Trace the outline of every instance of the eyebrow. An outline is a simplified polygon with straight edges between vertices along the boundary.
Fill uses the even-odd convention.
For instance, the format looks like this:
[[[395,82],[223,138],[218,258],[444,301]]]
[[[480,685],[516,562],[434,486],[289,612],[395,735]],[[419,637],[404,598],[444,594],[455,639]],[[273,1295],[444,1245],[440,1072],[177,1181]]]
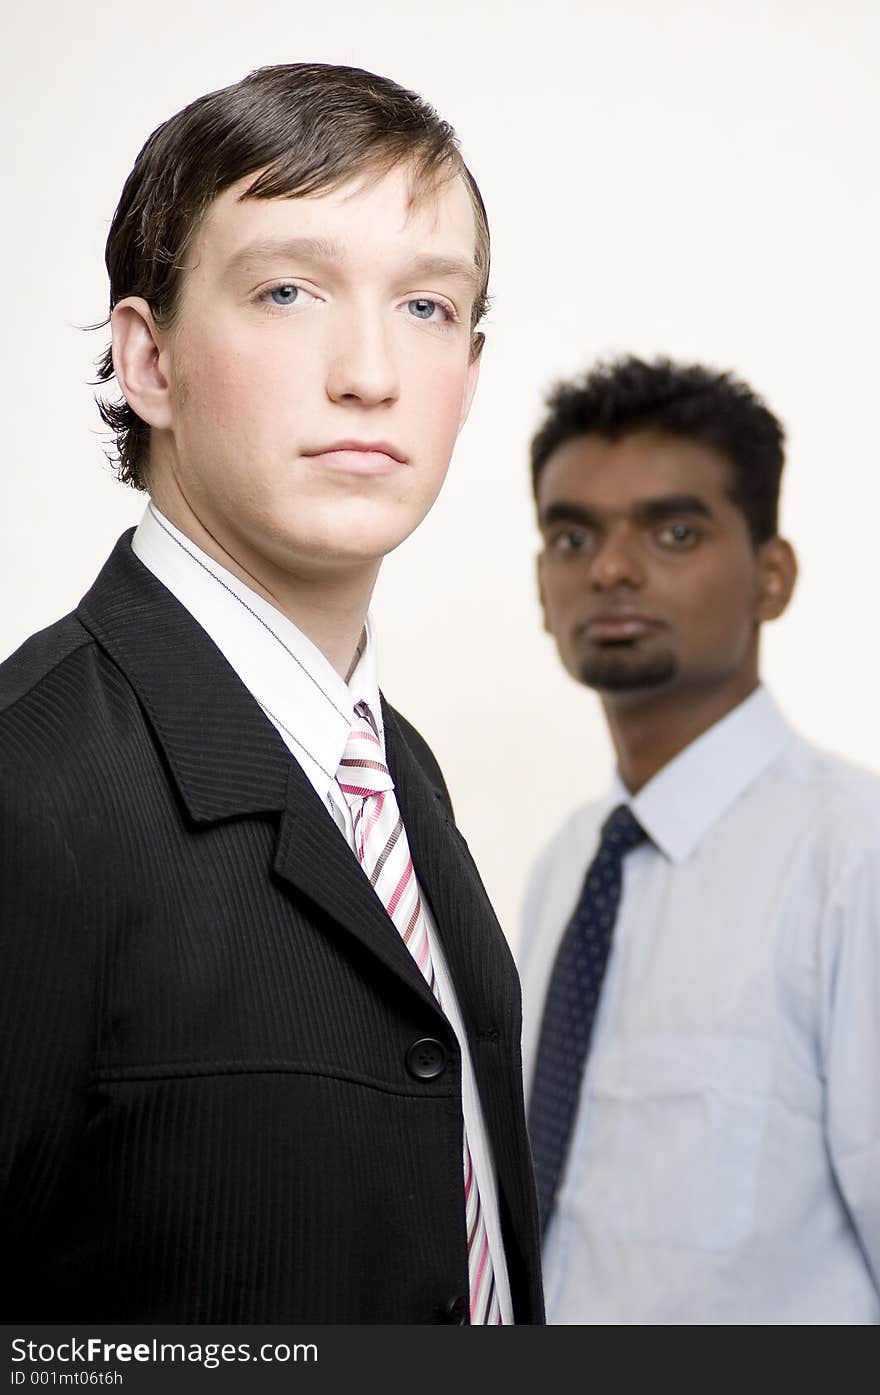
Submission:
[[[330,261],[341,257],[341,246],[330,238],[304,236],[284,239],[259,239],[246,244],[235,252],[227,261],[227,271],[236,271],[246,266],[280,258],[305,259],[316,261]]]
[[[698,495],[680,494],[636,501],[621,515],[638,523],[655,523],[670,517],[686,515],[712,519],[713,515],[707,504]],[[545,528],[561,522],[581,524],[585,526],[600,526],[604,515],[588,506],[571,501],[559,500],[548,505],[539,515],[540,527]]]
[[[458,280],[475,293],[481,288],[481,278],[475,262],[457,257],[429,254],[416,256],[407,266],[408,274],[416,280],[426,279],[431,280],[435,278]]]
[[[285,258],[293,260],[309,260],[313,262],[328,262],[344,260],[344,250],[338,241],[324,237],[303,236],[294,238],[257,240],[247,244],[234,253],[227,262],[226,271],[234,273],[248,266]],[[463,258],[436,254],[423,254],[411,259],[406,266],[406,278],[415,280],[432,279],[457,280],[475,294],[480,290],[481,280],[476,264]]]

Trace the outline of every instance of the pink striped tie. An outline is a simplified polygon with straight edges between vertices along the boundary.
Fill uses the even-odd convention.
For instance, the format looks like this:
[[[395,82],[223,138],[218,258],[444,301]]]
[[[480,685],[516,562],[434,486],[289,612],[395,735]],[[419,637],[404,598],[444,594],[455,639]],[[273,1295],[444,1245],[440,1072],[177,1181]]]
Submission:
[[[367,876],[439,1003],[429,935],[406,835],[375,722],[366,703],[359,703],[336,779],[352,811],[356,853]],[[491,1257],[476,1177],[465,1131],[464,1136],[464,1184],[469,1270],[471,1324],[500,1324],[501,1318]]]

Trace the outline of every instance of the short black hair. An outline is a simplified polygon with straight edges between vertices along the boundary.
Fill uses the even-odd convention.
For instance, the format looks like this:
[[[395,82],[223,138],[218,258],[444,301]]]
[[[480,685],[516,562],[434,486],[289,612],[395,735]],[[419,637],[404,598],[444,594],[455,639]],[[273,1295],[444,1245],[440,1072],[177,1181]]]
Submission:
[[[755,546],[776,535],[778,528],[779,489],[784,460],[785,429],[749,385],[729,373],[697,364],[681,364],[661,356],[650,362],[631,356],[600,362],[578,381],[557,383],[547,397],[548,414],[531,440],[532,484],[536,497],[540,473],[549,456],[568,439],[592,433],[614,441],[639,430],[652,429],[712,446],[729,460],[732,468],[732,498],[745,516]]]

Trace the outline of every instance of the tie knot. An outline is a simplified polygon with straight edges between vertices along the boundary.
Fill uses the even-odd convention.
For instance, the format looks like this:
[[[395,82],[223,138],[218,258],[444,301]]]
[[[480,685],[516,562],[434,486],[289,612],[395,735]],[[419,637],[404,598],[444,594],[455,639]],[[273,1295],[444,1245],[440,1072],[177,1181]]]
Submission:
[[[601,849],[621,857],[647,839],[647,834],[627,805],[619,805],[611,813],[602,828]]]
[[[376,724],[366,703],[358,703],[355,708],[355,720],[350,730],[337,774],[337,781],[344,794],[350,798],[363,798],[395,788],[388,769]]]

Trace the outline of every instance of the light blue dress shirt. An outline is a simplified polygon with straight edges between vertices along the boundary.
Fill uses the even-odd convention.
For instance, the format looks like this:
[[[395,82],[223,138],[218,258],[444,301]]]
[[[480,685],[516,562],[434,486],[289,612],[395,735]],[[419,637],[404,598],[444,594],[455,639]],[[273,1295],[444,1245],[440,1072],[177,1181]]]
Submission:
[[[761,688],[666,766],[633,798],[618,780],[608,799],[576,811],[539,859],[528,884],[519,956],[524,992],[524,1049],[527,1089],[534,1065],[544,997],[556,950],[611,807],[628,802],[652,840],[627,856],[622,900],[556,1213],[547,1233],[544,1258],[548,1319],[556,1323],[875,1323],[880,1321],[880,778],[815,749],[790,730],[765,688]]]

